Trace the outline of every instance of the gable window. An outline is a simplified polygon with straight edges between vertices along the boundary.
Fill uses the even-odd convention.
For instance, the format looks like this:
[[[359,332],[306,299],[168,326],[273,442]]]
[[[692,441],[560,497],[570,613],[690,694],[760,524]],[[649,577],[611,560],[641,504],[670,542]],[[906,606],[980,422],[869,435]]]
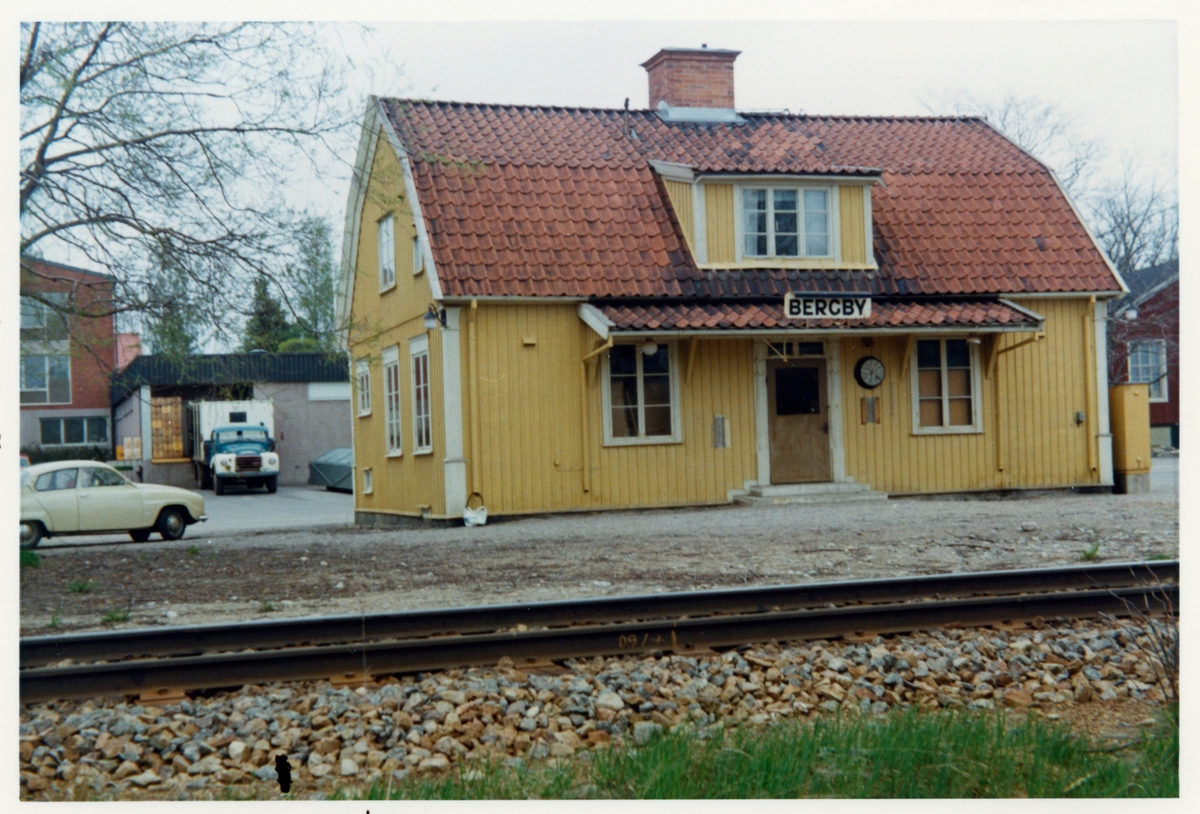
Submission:
[[[606,356],[603,383],[605,443],[611,445],[671,442],[680,441],[679,400],[674,345],[648,342],[643,345],[615,345]]]
[[[97,444],[107,444],[109,439],[107,417],[78,417],[74,418],[40,418],[40,437],[42,446]]]
[[[412,378],[412,390],[414,445],[414,454],[432,453],[428,337],[423,335],[410,340],[410,351]]]
[[[965,339],[931,339],[917,341],[912,362],[913,420],[915,433],[947,433],[982,432],[979,404],[980,381],[976,345]]]
[[[1149,383],[1149,398],[1151,402],[1164,402],[1168,400],[1167,379],[1167,360],[1165,340],[1134,341],[1127,344],[1129,382]]]
[[[399,359],[397,347],[394,346],[383,351],[384,409],[386,447],[388,456],[399,456],[402,451]]]
[[[363,359],[356,362],[356,379],[358,394],[358,414],[361,418],[371,414],[370,377],[369,360]]]
[[[419,236],[412,237],[412,264],[414,276],[421,274],[424,269],[424,263]]]
[[[826,188],[743,188],[742,193],[742,251],[744,257],[828,257],[832,255],[830,190]]]
[[[20,404],[71,404],[70,362],[68,355],[27,355],[20,358]]]
[[[394,217],[390,214],[378,222],[377,226],[378,236],[379,280],[381,292],[391,289],[395,286],[395,256],[394,233]]]

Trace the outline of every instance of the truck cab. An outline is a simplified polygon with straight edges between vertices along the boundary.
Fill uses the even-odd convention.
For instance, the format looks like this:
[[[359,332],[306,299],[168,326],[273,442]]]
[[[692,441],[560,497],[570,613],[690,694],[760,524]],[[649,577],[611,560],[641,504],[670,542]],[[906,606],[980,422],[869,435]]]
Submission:
[[[217,427],[212,430],[210,438],[204,441],[205,462],[216,494],[221,496],[229,485],[237,484],[252,488],[265,486],[268,493],[276,493],[279,468],[279,457],[274,451],[275,444],[267,427],[263,425],[236,424]]]

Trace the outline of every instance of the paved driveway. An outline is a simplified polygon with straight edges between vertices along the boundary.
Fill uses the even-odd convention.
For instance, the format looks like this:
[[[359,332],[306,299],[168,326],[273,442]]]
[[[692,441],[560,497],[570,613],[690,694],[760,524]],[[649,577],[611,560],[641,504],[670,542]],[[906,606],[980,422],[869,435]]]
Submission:
[[[304,529],[352,525],[354,517],[354,495],[309,486],[295,487],[281,487],[272,496],[261,489],[243,491],[235,490],[218,497],[212,491],[198,492],[205,498],[205,511],[209,519],[205,523],[189,526],[183,540],[218,538],[251,532]],[[114,534],[53,538],[42,542],[40,548],[74,545],[131,542],[128,534]],[[157,541],[159,536],[155,533],[150,540]]]

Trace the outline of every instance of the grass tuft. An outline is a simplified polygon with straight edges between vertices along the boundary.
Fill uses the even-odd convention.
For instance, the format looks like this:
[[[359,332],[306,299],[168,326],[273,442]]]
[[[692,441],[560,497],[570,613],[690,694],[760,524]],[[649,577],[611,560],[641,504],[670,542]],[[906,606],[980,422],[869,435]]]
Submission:
[[[57,628],[61,623],[61,612],[56,610],[52,615],[46,626],[49,628]]]
[[[200,551],[199,547],[193,544],[188,546],[186,550],[186,555],[190,557],[194,557],[199,555]]]
[[[556,767],[537,762],[509,769],[499,762],[475,763],[439,777],[409,777],[402,781],[378,782],[366,792],[366,799],[735,799],[825,797],[857,798],[1178,797],[1178,728],[1165,720],[1154,734],[1119,752],[1104,751],[1062,725],[1032,716],[1018,720],[1004,713],[907,712],[878,717],[857,716],[781,723],[764,730],[715,731],[706,739],[682,730],[656,735],[640,746],[591,751],[589,761],[567,761]]]
[[[23,550],[20,553],[20,567],[36,567],[40,566],[41,561],[40,557],[35,551]]]
[[[73,579],[68,582],[68,588],[71,593],[89,593],[94,589],[95,583],[88,579]]]
[[[130,613],[127,609],[117,608],[105,612],[101,619],[101,623],[117,623],[130,621]]]
[[[1081,552],[1081,560],[1086,561],[1093,561],[1099,558],[1100,543],[1096,542],[1093,546],[1086,550]]]
[[[275,611],[276,609],[275,605],[269,600],[263,600],[258,609],[260,613],[266,613]]]

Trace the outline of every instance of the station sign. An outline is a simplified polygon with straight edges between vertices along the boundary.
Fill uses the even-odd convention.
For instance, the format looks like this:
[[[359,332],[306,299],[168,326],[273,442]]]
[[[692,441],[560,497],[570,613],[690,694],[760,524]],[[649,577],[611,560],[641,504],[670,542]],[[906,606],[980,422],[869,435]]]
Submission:
[[[790,319],[863,319],[871,316],[871,297],[830,297],[803,295],[788,292],[784,298],[784,315]]]

